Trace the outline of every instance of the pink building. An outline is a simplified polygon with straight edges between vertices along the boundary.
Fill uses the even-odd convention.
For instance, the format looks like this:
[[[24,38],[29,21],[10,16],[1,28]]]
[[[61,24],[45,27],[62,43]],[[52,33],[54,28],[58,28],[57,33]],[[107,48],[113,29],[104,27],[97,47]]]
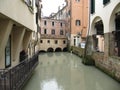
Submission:
[[[65,21],[64,20],[60,20],[52,19],[45,17],[47,18],[42,18],[41,21],[41,29],[40,34],[41,32],[41,37],[40,44],[41,42],[40,47],[40,51],[62,51],[66,50],[67,44],[67,39],[65,35],[66,35]]]

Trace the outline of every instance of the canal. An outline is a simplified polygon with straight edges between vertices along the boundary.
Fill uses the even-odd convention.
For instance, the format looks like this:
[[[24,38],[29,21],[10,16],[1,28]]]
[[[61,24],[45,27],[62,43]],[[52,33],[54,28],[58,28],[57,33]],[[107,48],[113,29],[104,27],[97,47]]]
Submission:
[[[120,90],[120,83],[119,83],[107,75],[96,68],[92,66],[86,66],[81,63],[82,60],[80,58],[73,54],[65,52],[56,53],[44,53],[39,55],[39,64],[35,70],[30,80],[28,81],[23,90]]]

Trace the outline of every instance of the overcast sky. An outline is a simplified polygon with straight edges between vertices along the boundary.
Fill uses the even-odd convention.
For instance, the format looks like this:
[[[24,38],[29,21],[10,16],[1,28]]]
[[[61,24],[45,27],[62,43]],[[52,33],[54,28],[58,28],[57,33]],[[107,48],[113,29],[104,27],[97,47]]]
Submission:
[[[43,6],[42,11],[42,15],[45,16],[49,16],[52,12],[56,13],[58,10],[58,6],[63,6],[63,3],[65,6],[65,2],[64,1],[66,0],[42,0],[42,4]]]

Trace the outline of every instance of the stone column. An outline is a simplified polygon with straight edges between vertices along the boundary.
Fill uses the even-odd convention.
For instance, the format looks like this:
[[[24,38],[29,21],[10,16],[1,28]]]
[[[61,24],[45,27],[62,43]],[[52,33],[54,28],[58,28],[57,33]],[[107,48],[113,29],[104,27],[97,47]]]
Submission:
[[[12,58],[13,56],[12,61],[13,59],[12,65],[14,66],[18,64],[19,62],[19,56],[22,46],[23,39],[25,32],[25,28],[23,27],[19,27],[15,26],[13,29],[12,34]]]
[[[23,40],[23,48],[26,50],[27,49],[31,38],[32,32],[33,31],[30,31],[26,30]]]
[[[13,23],[12,21],[8,20],[2,20],[4,21],[0,21],[0,69],[3,68],[5,68],[5,48],[10,34],[12,29]]]
[[[109,46],[110,42],[110,34],[109,33],[105,33],[104,36],[104,44],[105,42],[104,49],[104,60],[108,60],[108,58],[110,54],[109,51],[110,53],[110,48],[109,50],[110,46],[109,48],[110,44]]]

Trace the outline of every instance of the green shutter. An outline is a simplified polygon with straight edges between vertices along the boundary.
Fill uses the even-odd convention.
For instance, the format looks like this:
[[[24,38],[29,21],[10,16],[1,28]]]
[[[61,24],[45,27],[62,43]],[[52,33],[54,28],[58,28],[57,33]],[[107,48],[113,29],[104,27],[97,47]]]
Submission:
[[[91,13],[92,15],[95,11],[95,0],[91,0]]]

